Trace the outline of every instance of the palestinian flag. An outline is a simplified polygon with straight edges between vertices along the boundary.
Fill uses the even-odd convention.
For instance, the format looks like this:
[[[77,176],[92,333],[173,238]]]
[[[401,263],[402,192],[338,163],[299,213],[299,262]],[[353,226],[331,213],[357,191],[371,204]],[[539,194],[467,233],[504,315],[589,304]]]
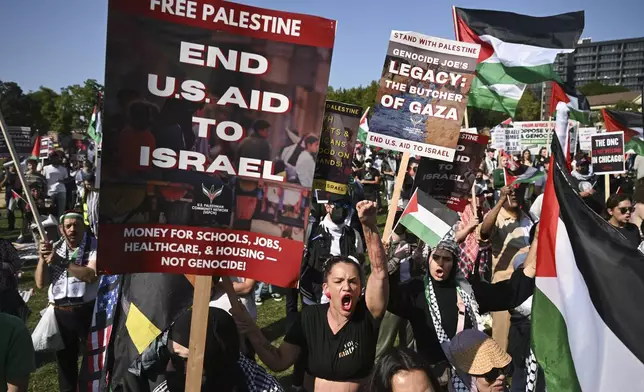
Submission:
[[[117,317],[112,334],[112,347],[111,352],[115,353],[110,371],[111,385],[119,385],[134,360],[141,355],[146,348],[182,314],[192,306],[194,289],[191,282],[186,275],[155,273],[122,274],[122,285]]]
[[[89,125],[87,132],[88,136],[98,145],[100,145],[102,140],[102,136],[101,113],[99,108],[98,110],[98,105],[96,105],[93,110]]]
[[[506,183],[511,185],[526,184],[533,184],[537,181],[543,178],[545,174],[543,171],[524,165],[520,165],[515,171],[506,170]]]
[[[630,112],[624,112],[608,109],[602,109],[602,113],[607,131],[624,131],[625,142],[626,144],[626,150],[630,140],[635,137],[635,138],[644,139],[644,137],[642,113]]]
[[[513,123],[513,121],[512,117],[510,117],[499,124],[504,125],[509,125]]]
[[[552,93],[550,103],[550,114],[552,115],[556,108],[558,102],[562,102],[566,103],[570,111],[570,119],[578,121],[584,124],[590,124],[590,106],[585,96],[575,88],[562,83],[554,82],[552,84]]]
[[[552,67],[558,53],[572,53],[584,27],[584,15],[583,11],[569,13],[546,17],[535,17],[507,12],[454,8],[454,18],[457,40],[481,44],[481,49],[476,74],[469,95],[468,106],[505,112],[514,117],[517,105],[527,84],[561,79]]]
[[[367,136],[369,129],[368,123],[367,116],[369,109],[370,108],[367,108],[360,121],[359,127],[358,130],[357,141],[361,142],[364,144],[366,142]]]
[[[548,391],[620,391],[641,390],[644,383],[644,347],[641,337],[644,315],[639,309],[644,298],[644,255],[617,230],[589,208],[571,185],[572,179],[568,172],[560,144],[555,137],[552,144],[552,161],[543,202],[538,242],[536,284],[532,308],[532,341],[534,353],[545,374]]]
[[[449,232],[453,226],[459,219],[457,213],[449,209],[444,205],[429,196],[423,191],[416,189],[400,218],[398,224],[401,224],[427,244],[432,247],[436,246]]]

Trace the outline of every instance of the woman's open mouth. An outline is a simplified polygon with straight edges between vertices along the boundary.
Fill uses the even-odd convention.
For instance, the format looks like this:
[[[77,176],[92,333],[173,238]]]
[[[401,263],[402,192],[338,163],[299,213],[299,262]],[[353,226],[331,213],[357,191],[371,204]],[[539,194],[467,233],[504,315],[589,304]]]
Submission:
[[[352,298],[350,294],[344,294],[341,299],[342,309],[345,311],[350,311],[351,309],[352,302]]]

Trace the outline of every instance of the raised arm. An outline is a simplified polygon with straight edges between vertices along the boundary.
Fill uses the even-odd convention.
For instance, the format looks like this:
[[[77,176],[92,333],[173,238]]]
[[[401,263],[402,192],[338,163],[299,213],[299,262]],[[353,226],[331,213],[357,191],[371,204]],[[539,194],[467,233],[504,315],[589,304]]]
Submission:
[[[485,216],[481,224],[480,229],[480,235],[482,240],[487,240],[492,235],[496,222],[498,215],[501,210],[504,203],[507,197],[511,190],[509,186],[504,186],[500,191],[500,196],[498,201],[491,211]]]
[[[52,242],[42,242],[38,253],[39,257],[34,277],[37,288],[41,289],[49,285],[50,283],[49,266],[52,262],[54,255]]]
[[[268,368],[275,372],[280,372],[286,370],[295,363],[299,356],[301,351],[301,347],[284,341],[279,347],[275,347],[264,335],[247,311],[241,302],[229,278],[223,277],[220,283],[223,287],[230,300],[231,306],[230,312],[234,319],[239,332],[247,337],[259,357]]]
[[[389,285],[387,263],[387,256],[381,240],[376,221],[377,206],[375,202],[369,201],[360,201],[356,207],[359,218],[362,224],[365,240],[366,248],[370,259],[371,267],[371,272],[366,287],[365,299],[367,307],[373,317],[377,319],[383,317],[387,308],[387,304],[389,295]]]

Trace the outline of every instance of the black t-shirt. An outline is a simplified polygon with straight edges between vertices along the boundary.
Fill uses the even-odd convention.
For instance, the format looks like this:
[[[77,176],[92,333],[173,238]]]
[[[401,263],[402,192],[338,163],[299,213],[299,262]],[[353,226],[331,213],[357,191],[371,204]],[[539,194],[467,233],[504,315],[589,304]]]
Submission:
[[[639,231],[637,226],[631,223],[626,223],[626,225],[622,228],[615,227],[621,234],[625,236],[628,241],[636,247],[640,246],[641,239]]]
[[[358,174],[358,178],[362,181],[362,180],[373,181],[376,177],[380,177],[380,172],[376,169],[372,167],[368,169],[366,168],[362,169]],[[373,195],[377,193],[380,188],[380,184],[363,184],[364,191],[365,195]]]
[[[418,352],[432,365],[445,361],[446,358],[438,339],[427,303],[423,278],[415,278],[399,284],[399,276],[397,272],[389,277],[390,291],[388,311],[408,320],[414,332]],[[519,268],[512,275],[510,279],[493,284],[478,280],[471,283],[474,296],[478,303],[480,314],[493,311],[509,310],[521,304],[534,292],[534,280],[525,276],[523,268]],[[458,315],[456,288],[455,284],[445,283],[434,286],[439,306],[442,323],[445,333],[451,338],[456,334]],[[466,317],[465,328],[472,328],[474,320],[470,320]]]
[[[301,347],[307,354],[307,372],[314,377],[334,381],[345,381],[361,379],[369,375],[375,360],[375,352],[378,335],[377,324],[366,306],[364,299],[358,302],[354,315],[334,336],[328,322],[327,315],[329,304],[307,306],[302,310],[297,321],[285,336],[284,341]]]

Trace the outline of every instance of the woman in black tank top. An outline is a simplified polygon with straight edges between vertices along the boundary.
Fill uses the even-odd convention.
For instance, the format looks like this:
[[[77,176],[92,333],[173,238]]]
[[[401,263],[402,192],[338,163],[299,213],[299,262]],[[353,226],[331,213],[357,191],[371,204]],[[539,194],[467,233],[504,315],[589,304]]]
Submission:
[[[273,371],[282,371],[293,365],[301,354],[307,356],[307,373],[311,376],[305,386],[307,391],[358,391],[362,380],[368,376],[374,363],[377,337],[377,322],[386,312],[388,293],[388,274],[386,264],[386,257],[376,223],[376,202],[360,201],[356,207],[365,235],[365,240],[371,262],[371,270],[364,298],[361,298],[363,280],[357,260],[343,256],[332,257],[325,265],[325,281],[323,285],[324,294],[330,299],[328,304],[308,306],[303,309],[297,321],[289,331],[280,347],[274,347],[263,335],[240,303],[234,300],[231,311],[241,333],[246,335],[264,364]]]

